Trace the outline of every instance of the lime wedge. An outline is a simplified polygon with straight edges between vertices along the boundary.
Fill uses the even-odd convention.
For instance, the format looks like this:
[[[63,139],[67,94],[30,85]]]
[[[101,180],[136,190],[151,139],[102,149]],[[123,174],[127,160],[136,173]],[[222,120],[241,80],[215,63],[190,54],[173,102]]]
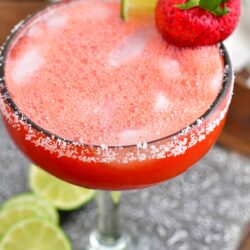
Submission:
[[[57,224],[59,223],[59,217],[58,213],[53,205],[49,202],[41,197],[39,197],[35,195],[30,193],[25,193],[27,194],[21,194],[16,196],[5,202],[2,206],[3,209],[6,209],[12,207],[17,207],[23,204],[30,206],[31,206],[38,209],[44,213],[46,217],[48,217],[51,222]]]
[[[142,17],[148,16],[152,16],[154,12],[156,5],[157,0],[121,0],[121,15],[122,19],[127,20],[131,18]]]
[[[9,228],[10,228],[15,224],[19,222],[24,219],[35,217],[39,217],[45,219],[43,220],[48,220],[48,219],[40,209],[37,209],[31,206],[25,205],[20,205],[16,207],[12,207],[4,209],[0,212],[0,238],[4,237],[3,236]]]
[[[71,247],[69,241],[63,232],[56,226],[48,222],[38,218],[33,218],[31,219],[27,219],[20,222],[13,226],[5,235],[2,240],[0,244],[0,250],[71,250]]]
[[[58,209],[66,211],[75,209],[80,207],[84,205],[90,201],[95,195],[96,191],[88,189],[83,188],[69,184],[47,173],[36,166],[32,165],[30,172],[30,187],[33,192],[49,201]]]

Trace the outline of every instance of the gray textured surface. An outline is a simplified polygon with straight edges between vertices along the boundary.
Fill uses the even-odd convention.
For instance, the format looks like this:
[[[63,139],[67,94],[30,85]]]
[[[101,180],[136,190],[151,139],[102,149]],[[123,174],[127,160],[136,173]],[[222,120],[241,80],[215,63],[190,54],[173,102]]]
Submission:
[[[250,221],[250,160],[216,146],[209,154],[188,172],[170,181],[153,188],[137,191],[132,191],[124,193],[122,208],[125,219],[124,227],[134,238],[135,249],[140,250],[236,250],[245,227]],[[15,194],[23,192],[28,190],[27,177],[29,163],[17,150],[8,137],[0,119],[0,202]],[[61,215],[62,224],[73,243],[73,250],[82,250],[89,231],[95,224],[95,203],[92,202],[82,209],[71,213],[65,213]]]

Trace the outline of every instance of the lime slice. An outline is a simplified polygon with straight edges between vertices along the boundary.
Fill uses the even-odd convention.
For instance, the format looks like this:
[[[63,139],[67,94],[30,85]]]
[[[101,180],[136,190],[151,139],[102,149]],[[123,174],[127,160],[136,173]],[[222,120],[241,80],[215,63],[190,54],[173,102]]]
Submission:
[[[72,185],[60,180],[37,167],[32,164],[30,172],[30,186],[32,190],[36,194],[41,196],[51,202],[58,209],[66,211],[75,209],[80,207],[84,205],[90,201],[95,195],[96,191],[79,187]]]
[[[113,191],[110,193],[111,197],[111,198],[114,204],[119,204],[121,200],[121,192],[117,191]]]
[[[12,227],[5,235],[2,240],[0,244],[0,250],[71,250],[71,247],[69,241],[63,232],[56,226],[48,222],[38,218],[33,218],[31,219],[27,219],[20,222]]]
[[[30,206],[31,206],[38,209],[44,213],[46,217],[48,217],[51,222],[57,224],[59,223],[59,217],[58,213],[53,205],[49,202],[41,197],[39,197],[35,195],[30,193],[25,193],[27,194],[21,194],[14,197],[7,201],[3,204],[2,208],[5,209],[12,207],[17,207],[23,204]]]
[[[12,207],[4,209],[0,212],[0,238],[2,238],[6,231],[10,228],[15,224],[21,221],[21,220],[33,217],[39,217],[45,219],[43,220],[48,220],[48,219],[40,209],[37,209],[34,207],[26,205],[20,205],[16,207]]]
[[[126,20],[132,18],[139,17],[152,16],[154,12],[157,0],[122,0],[121,3],[121,15],[122,19]]]

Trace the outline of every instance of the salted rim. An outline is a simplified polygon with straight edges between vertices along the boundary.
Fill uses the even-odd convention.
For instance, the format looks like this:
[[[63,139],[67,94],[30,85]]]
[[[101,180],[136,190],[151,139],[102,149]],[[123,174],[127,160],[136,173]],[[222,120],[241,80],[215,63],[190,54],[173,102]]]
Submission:
[[[18,34],[22,32],[28,25],[25,27],[26,24],[36,18],[43,13],[52,8],[56,6],[66,4],[64,3],[55,3],[49,6],[28,17],[13,28],[13,29],[3,45],[0,49],[0,80],[0,84],[1,94],[9,106],[12,110],[21,120],[25,122],[38,132],[44,134],[53,140],[60,140],[68,144],[77,145],[84,147],[102,148],[104,145],[87,144],[63,138],[42,128],[34,122],[21,112],[15,103],[12,99],[6,85],[4,76],[5,59],[7,58],[9,50],[10,49],[12,40],[14,40]],[[154,140],[147,142],[138,142],[137,144],[109,146],[105,144],[105,148],[106,147],[110,149],[121,148],[131,148],[138,147],[138,143],[147,143],[147,145],[150,145],[182,135],[184,130],[191,127],[193,129],[200,125],[200,121],[202,121],[209,117],[209,116],[216,108],[221,102],[224,98],[227,92],[230,87],[233,80],[233,73],[231,61],[228,53],[223,43],[220,43],[218,48],[224,60],[224,75],[222,83],[222,87],[218,95],[208,110],[194,122],[174,133],[164,137]]]

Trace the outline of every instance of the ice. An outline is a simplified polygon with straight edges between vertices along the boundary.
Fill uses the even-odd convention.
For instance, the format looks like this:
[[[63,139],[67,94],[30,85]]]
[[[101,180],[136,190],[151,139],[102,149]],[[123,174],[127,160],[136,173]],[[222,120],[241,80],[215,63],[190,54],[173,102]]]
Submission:
[[[67,21],[67,20],[66,16],[60,15],[54,16],[54,15],[48,19],[46,23],[47,23],[47,26],[49,29],[54,31],[59,30],[65,26]]]
[[[103,126],[108,126],[110,123],[113,115],[117,106],[117,105],[114,101],[110,100],[106,100],[98,109],[99,110],[94,110],[97,111],[100,115],[100,121]]]
[[[116,48],[111,52],[109,59],[109,64],[114,67],[118,67],[131,60],[141,55],[143,52],[151,33],[150,30],[146,29],[140,29],[128,37]]]
[[[34,49],[28,51],[23,55],[15,62],[15,66],[12,72],[12,77],[14,81],[19,82],[20,82],[26,79],[25,78],[29,77],[43,65],[44,61],[41,54],[38,50],[34,48]]]
[[[215,73],[213,77],[212,75],[210,86],[212,91],[216,92],[217,94],[218,90],[222,84],[222,79],[223,81],[221,74],[221,72],[217,72],[216,75]]]
[[[154,110],[157,112],[163,112],[168,110],[170,103],[171,103],[169,99],[166,95],[165,93],[161,92],[159,92],[157,96],[156,101],[154,106]]]
[[[159,62],[159,66],[164,75],[173,77],[177,77],[180,76],[181,72],[180,68],[180,64],[177,60],[169,58],[161,58]]]
[[[146,141],[144,139],[147,135],[147,131],[143,129],[128,129],[121,131],[119,134],[120,139],[120,143],[121,145],[125,145],[134,144],[135,141],[140,142]]]
[[[45,34],[41,27],[40,28],[37,24],[35,27],[32,27],[28,30],[27,35],[32,38],[33,37],[35,38],[40,37]]]
[[[83,9],[84,15],[82,15],[82,18],[87,21],[92,20],[104,20],[108,18],[112,13],[111,9],[106,6],[102,3],[99,2],[99,1],[95,3],[94,0],[92,5],[90,5],[88,3],[88,1],[82,1],[82,5],[84,8],[88,8],[87,11],[84,11]],[[88,4],[85,6],[83,5]]]

